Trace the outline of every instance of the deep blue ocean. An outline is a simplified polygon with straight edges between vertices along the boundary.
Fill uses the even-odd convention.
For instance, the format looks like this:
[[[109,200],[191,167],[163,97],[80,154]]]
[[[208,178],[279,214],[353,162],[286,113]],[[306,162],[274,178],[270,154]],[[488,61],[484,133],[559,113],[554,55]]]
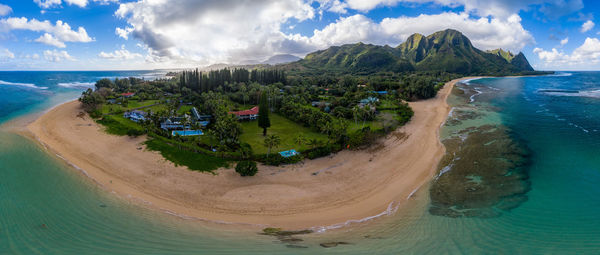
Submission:
[[[488,125],[502,126],[529,151],[526,169],[529,187],[521,204],[494,217],[448,217],[429,214],[430,198],[428,189],[420,190],[410,204],[393,215],[346,227],[302,236],[303,241],[292,247],[270,236],[259,235],[255,229],[182,218],[142,207],[108,193],[84,175],[30,140],[6,131],[0,131],[0,254],[386,254],[600,254],[600,104],[600,72],[560,72],[549,76],[514,78],[492,78],[473,80],[457,85],[448,102],[456,109],[476,113],[454,125],[447,124],[442,127],[442,141],[473,127]],[[134,76],[152,79],[165,74],[153,71],[128,72],[0,72],[0,123],[29,114],[42,112],[59,103],[74,99],[98,79]],[[333,248],[322,248],[320,242],[342,241],[350,243]],[[448,123],[459,117],[451,112]]]

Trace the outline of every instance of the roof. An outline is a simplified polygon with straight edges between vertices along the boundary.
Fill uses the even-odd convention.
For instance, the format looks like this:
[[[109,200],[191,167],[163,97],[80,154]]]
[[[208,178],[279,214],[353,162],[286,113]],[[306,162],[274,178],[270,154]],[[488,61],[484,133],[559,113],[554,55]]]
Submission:
[[[254,107],[248,110],[239,111],[233,112],[229,112],[229,114],[233,114],[238,116],[253,115],[257,115],[259,111],[259,107],[257,106]]]
[[[200,115],[197,109],[195,108],[197,107],[192,107],[191,111],[194,117],[194,118],[199,119],[200,119]]]
[[[132,96],[136,93],[132,92],[127,92],[129,93],[123,93],[120,95],[125,96]]]

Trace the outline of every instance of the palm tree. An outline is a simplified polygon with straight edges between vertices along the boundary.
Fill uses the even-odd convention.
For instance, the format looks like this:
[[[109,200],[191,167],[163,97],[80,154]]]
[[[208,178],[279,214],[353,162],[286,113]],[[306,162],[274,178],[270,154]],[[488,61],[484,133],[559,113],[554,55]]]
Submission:
[[[320,146],[321,141],[315,138],[311,139],[310,139],[307,144],[312,148],[317,147],[319,144]]]
[[[302,145],[306,140],[305,136],[301,134],[299,134],[296,138],[295,140],[298,145]]]
[[[211,151],[214,151],[214,144],[217,140],[217,135],[214,130],[208,130],[206,134],[209,144],[211,147]]]
[[[190,124],[191,123],[190,118],[188,115],[185,115],[183,123],[183,136],[186,136],[186,130],[187,128]]]
[[[280,145],[281,141],[280,137],[276,135],[268,135],[264,140],[264,144],[268,149],[267,158],[270,154],[271,150],[273,147],[277,147]]]
[[[358,106],[354,106],[352,109],[353,115],[355,122],[356,126],[357,124],[357,120],[359,113],[360,110]]]
[[[246,104],[246,102],[249,98],[247,93],[247,89],[246,85],[242,84],[239,89],[242,95],[243,103],[244,101],[244,108]]]

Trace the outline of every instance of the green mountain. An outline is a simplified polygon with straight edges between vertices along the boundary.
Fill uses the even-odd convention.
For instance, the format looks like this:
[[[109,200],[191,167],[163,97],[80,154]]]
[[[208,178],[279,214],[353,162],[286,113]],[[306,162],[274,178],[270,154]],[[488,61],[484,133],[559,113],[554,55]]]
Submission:
[[[520,52],[520,53],[516,55],[513,54],[509,51],[505,51],[501,49],[498,49],[494,50],[490,50],[486,52],[499,56],[503,58],[514,66],[520,69],[527,71],[534,71],[533,69],[524,55]]]
[[[509,62],[516,56],[509,51],[504,51],[504,50],[500,48],[498,49],[485,51],[488,53],[493,54],[499,56],[503,58]]]
[[[413,66],[406,60],[398,57],[395,49],[388,46],[380,46],[368,44],[358,43],[339,46],[334,46],[327,49],[308,54],[304,59],[297,62],[301,65],[312,68],[340,71],[348,70],[354,72],[400,71],[413,70]]]
[[[534,71],[522,53],[514,55],[501,49],[485,52],[474,47],[466,36],[455,30],[449,29],[426,36],[419,34],[413,34],[406,41],[395,48],[361,43],[336,46],[309,54],[303,59],[288,65],[288,68],[301,71],[327,71],[347,73],[369,73],[387,71],[399,72],[404,71],[443,71],[463,74],[478,75],[503,75],[529,73]]]

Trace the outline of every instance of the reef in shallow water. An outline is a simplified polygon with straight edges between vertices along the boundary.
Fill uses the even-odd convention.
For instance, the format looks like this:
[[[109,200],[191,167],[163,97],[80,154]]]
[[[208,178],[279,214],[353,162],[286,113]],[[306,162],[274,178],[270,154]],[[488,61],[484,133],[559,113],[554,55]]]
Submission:
[[[513,139],[505,127],[490,125],[466,129],[443,141],[448,151],[440,163],[440,173],[433,182],[430,190],[431,202],[429,212],[434,215],[453,217],[498,217],[502,212],[516,207],[527,200],[526,194],[530,188],[526,166],[528,162],[528,151],[524,145]]]

